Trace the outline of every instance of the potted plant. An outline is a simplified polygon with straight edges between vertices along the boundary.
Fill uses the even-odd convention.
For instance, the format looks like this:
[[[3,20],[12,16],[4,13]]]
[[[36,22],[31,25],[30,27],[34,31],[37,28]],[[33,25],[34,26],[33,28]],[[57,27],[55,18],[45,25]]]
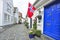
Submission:
[[[36,30],[35,36],[36,35],[37,37],[41,37],[41,30]]]
[[[37,28],[37,23],[35,22],[34,21],[33,28],[34,29],[36,30]]]
[[[32,28],[29,32],[29,37],[30,39],[35,37],[35,30],[33,29]]]
[[[42,18],[42,17],[43,16],[39,15],[37,16],[40,21]]]
[[[25,21],[25,25],[28,29],[28,24],[30,23],[26,22]]]

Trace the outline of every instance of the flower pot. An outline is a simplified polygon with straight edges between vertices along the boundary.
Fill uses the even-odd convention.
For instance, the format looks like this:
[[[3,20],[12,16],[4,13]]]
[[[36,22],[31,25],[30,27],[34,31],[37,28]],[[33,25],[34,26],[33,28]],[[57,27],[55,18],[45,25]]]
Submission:
[[[35,35],[33,34],[29,34],[29,37],[30,39],[35,37]]]

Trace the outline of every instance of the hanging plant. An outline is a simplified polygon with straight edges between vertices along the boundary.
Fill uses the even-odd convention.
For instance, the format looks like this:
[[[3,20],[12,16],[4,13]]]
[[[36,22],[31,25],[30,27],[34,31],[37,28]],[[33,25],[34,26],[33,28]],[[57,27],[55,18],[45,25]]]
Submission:
[[[37,16],[40,21],[42,18],[42,17],[43,16],[39,15]]]

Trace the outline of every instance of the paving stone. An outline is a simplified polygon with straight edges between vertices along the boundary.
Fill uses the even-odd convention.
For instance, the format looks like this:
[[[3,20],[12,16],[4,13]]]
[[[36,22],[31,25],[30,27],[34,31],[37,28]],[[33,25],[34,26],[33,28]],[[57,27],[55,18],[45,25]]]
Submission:
[[[10,27],[2,33],[0,35],[0,40],[30,40],[28,34],[28,29],[25,28],[24,24],[16,24],[18,25],[13,25],[15,26]]]

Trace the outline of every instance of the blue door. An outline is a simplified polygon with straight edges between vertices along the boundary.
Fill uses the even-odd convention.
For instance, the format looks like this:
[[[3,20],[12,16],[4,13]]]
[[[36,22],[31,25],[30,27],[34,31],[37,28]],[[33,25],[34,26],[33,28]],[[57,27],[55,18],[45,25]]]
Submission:
[[[60,1],[56,1],[50,4],[45,6],[44,11],[44,31],[43,29],[44,32],[43,33],[48,36],[54,38],[56,40],[60,40]]]

